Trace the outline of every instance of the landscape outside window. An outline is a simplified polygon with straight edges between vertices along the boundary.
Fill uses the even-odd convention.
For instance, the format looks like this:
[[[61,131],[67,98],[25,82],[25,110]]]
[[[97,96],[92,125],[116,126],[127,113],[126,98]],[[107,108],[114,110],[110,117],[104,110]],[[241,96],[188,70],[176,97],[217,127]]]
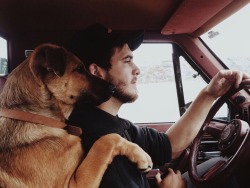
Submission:
[[[138,87],[139,97],[134,103],[128,104],[123,105],[119,113],[119,116],[126,118],[136,123],[163,122],[169,121],[172,122],[176,121],[180,117],[179,113],[177,97],[174,75],[172,57],[172,44],[164,43],[152,43],[148,44],[144,43],[134,52],[134,60],[135,64],[139,67],[141,72],[139,76],[138,83]]]
[[[0,37],[0,75],[7,75],[7,42],[4,38]]]

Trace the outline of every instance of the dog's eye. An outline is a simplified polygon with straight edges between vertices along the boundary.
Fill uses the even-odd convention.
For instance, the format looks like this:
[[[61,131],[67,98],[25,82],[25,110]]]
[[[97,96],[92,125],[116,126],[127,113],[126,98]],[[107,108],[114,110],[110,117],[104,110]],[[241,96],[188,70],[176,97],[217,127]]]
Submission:
[[[77,72],[81,74],[83,74],[85,70],[84,66],[83,65],[79,65],[76,69]]]

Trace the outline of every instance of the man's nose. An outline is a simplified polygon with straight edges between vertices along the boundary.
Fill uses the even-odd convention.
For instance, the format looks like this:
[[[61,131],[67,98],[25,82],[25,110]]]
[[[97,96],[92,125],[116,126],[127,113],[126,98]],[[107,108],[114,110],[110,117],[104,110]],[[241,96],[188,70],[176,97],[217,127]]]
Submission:
[[[134,72],[135,75],[139,75],[140,73],[140,68],[139,70],[138,66],[134,65],[135,66],[134,71]]]

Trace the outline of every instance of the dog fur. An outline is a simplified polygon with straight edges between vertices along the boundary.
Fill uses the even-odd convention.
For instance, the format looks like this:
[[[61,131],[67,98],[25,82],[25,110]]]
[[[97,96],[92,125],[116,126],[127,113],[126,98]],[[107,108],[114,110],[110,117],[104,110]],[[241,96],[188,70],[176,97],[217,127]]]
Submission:
[[[139,169],[145,169],[149,170],[152,165],[150,157],[137,145],[129,142],[116,134],[109,134],[100,138],[93,146],[87,156],[83,159],[84,152],[82,148],[80,138],[70,134],[63,129],[46,126],[4,117],[0,117],[0,188],[11,187],[40,187],[76,187],[93,188],[98,187],[105,171],[107,167],[115,156],[120,155],[126,156],[132,161],[136,163]],[[86,102],[95,102],[99,103],[109,99],[110,95],[109,85],[104,81],[89,74],[86,70],[82,62],[75,56],[63,48],[52,44],[44,44],[37,47],[32,54],[9,75],[2,92],[0,96],[0,104],[1,109],[10,109],[19,110],[52,118],[61,121],[65,121],[71,112],[74,105],[77,101]]]

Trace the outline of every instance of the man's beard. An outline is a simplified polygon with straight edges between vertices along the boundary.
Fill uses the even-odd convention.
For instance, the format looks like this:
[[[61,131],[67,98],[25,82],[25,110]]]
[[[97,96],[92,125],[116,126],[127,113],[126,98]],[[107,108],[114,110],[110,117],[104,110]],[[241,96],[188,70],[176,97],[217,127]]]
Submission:
[[[107,80],[110,83],[116,86],[116,89],[114,93],[113,92],[113,97],[117,98],[120,102],[125,103],[131,103],[135,101],[138,97],[138,94],[136,93],[132,94],[127,92],[123,89],[122,88],[127,85],[126,84],[125,82],[119,80],[115,80],[111,75],[108,75]]]

